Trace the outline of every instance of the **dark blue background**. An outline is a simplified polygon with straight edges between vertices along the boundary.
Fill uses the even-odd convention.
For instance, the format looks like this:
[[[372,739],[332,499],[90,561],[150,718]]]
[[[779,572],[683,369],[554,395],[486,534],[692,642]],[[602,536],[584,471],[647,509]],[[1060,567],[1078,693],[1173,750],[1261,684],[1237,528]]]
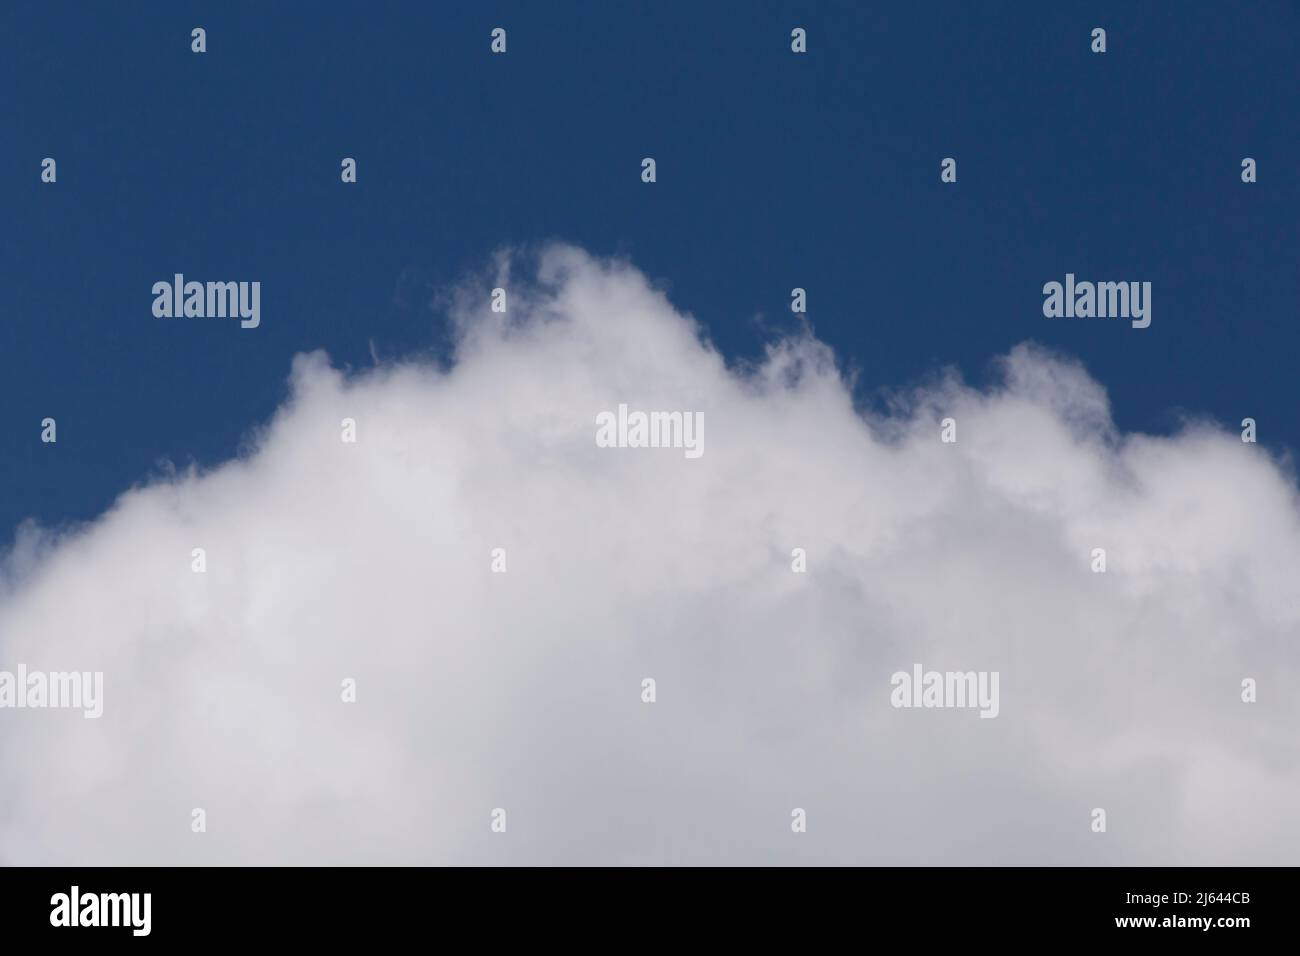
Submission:
[[[947,362],[981,382],[990,357],[1029,337],[1077,355],[1110,390],[1123,428],[1168,432],[1185,410],[1233,425],[1249,414],[1270,447],[1300,446],[1297,412],[1300,15],[1291,3],[656,3],[5,3],[0,14],[0,201],[4,239],[0,295],[0,537],[27,515],[50,523],[93,516],[161,460],[219,462],[282,400],[291,355],[322,346],[340,363],[368,364],[370,339],[382,355],[439,350],[446,337],[431,295],[504,244],[563,237],[601,253],[629,254],[732,355],[758,353],[768,325],[789,325],[789,289],[806,286],[814,330],[862,373],[864,388],[904,384]],[[154,319],[150,285],[179,271],[194,279],[262,281],[262,326]],[[1083,279],[1152,281],[1153,325],[1142,332],[1121,321],[1044,319],[1041,286],[1070,270]],[[790,53],[791,27],[809,29],[809,54]],[[358,158],[359,184],[340,183],[341,157]],[[58,445],[38,441],[43,416],[59,420]],[[489,54],[492,27],[508,29],[509,53]],[[958,158],[959,183],[940,184],[939,161]],[[657,158],[659,183],[640,183],[640,159]],[[190,53],[191,27],[208,29],[208,53]],[[1107,28],[1109,53],[1089,52],[1092,27]],[[1240,183],[1242,157],[1258,159],[1259,183]],[[40,160],[58,160],[58,184],[40,183]]]

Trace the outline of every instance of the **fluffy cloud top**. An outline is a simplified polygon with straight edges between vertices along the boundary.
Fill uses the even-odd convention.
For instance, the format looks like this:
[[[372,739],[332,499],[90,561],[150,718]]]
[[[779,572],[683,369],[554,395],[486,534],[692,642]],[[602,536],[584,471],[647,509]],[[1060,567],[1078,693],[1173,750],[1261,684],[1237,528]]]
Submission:
[[[346,375],[319,353],[297,358],[290,397],[243,457],[208,472],[167,476],[129,491],[96,523],[63,537],[26,528],[8,556],[0,598],[0,669],[104,671],[104,716],[93,721],[72,710],[0,710],[0,863],[1162,863],[1294,863],[1300,855],[1297,679],[1300,533],[1294,477],[1259,447],[1203,425],[1165,439],[1116,432],[1103,389],[1075,364],[1020,346],[1002,360],[1003,384],[978,392],[952,376],[896,397],[887,416],[861,411],[827,347],[807,335],[774,343],[758,366],[733,369],[635,268],[555,245],[493,277],[511,290],[508,315],[489,312],[486,290],[460,296],[452,310],[458,346],[447,368],[409,362]],[[918,662],[928,669],[1000,672],[1000,713],[892,708],[890,676]],[[595,446],[595,416],[618,407],[703,412],[705,453]],[[943,417],[957,420],[957,443],[939,441]],[[807,833],[791,833],[792,808],[807,810]],[[1259,681],[1258,703],[1241,702],[1245,677]],[[506,549],[507,573],[491,572],[491,549]],[[341,419],[356,420],[356,444],[340,441]],[[207,833],[190,832],[194,807],[207,811]],[[1108,811],[1107,833],[1090,830],[1094,807]],[[342,679],[356,680],[357,703],[340,701]],[[495,807],[508,811],[507,833],[490,830]],[[792,572],[792,549],[806,550],[808,573]],[[644,677],[656,679],[657,702],[641,702]],[[1107,550],[1107,573],[1090,569],[1095,547]],[[207,573],[190,570],[195,547],[206,549]]]

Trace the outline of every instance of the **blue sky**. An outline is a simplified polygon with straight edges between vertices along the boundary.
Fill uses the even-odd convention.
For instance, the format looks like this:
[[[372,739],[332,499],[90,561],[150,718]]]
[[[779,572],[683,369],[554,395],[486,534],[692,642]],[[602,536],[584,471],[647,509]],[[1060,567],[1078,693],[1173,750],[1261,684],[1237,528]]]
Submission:
[[[0,16],[3,249],[0,400],[0,527],[91,518],[161,461],[217,463],[283,400],[291,356],[322,347],[339,363],[368,364],[372,340],[381,357],[439,352],[446,340],[433,295],[506,245],[558,238],[631,259],[700,320],[727,356],[755,355],[772,330],[790,326],[789,289],[806,287],[813,329],[861,374],[864,399],[953,363],[979,383],[992,357],[1029,338],[1079,357],[1110,392],[1124,429],[1169,432],[1189,412],[1233,426],[1249,414],[1269,448],[1298,447],[1295,320],[1300,271],[1297,91],[1300,87],[1300,14],[1294,4],[654,3],[634,4],[5,4]],[[261,281],[262,327],[153,318],[151,284],[177,271],[197,279]],[[1153,325],[1043,318],[1041,286],[1066,275],[1153,283]],[[339,182],[341,157],[358,158],[359,183]],[[491,56],[489,31],[506,27],[510,52]],[[809,54],[790,53],[791,27],[808,29]],[[38,441],[43,417],[58,419],[58,445]],[[958,159],[958,183],[939,183],[939,161]],[[1093,26],[1108,30],[1108,53],[1088,51]],[[191,27],[207,29],[208,53],[190,53]],[[641,157],[657,158],[658,183],[640,182]],[[39,182],[43,157],[58,159],[58,183]],[[1239,181],[1244,156],[1258,160],[1259,183]]]

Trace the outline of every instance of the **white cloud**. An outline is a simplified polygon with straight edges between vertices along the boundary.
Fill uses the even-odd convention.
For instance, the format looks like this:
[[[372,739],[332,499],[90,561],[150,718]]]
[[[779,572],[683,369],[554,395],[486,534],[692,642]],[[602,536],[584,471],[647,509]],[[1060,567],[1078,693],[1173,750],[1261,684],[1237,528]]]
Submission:
[[[541,251],[526,282],[505,257],[490,285],[510,283],[509,317],[490,314],[486,289],[456,299],[457,357],[447,370],[409,363],[345,377],[318,353],[295,361],[292,395],[243,460],[133,489],[96,523],[60,540],[28,529],[10,558],[0,598],[0,668],[104,671],[104,715],[0,709],[0,863],[1294,863],[1300,850],[1296,628],[1300,620],[1300,530],[1294,476],[1236,435],[1194,425],[1173,439],[1118,434],[1101,387],[1076,365],[1021,346],[1004,359],[1005,385],[980,393],[949,377],[898,397],[888,418],[859,414],[827,348],[809,337],[775,343],[761,366],[734,371],[635,269],[558,246]],[[890,675],[917,662],[934,669],[1000,671],[1001,715],[890,708]],[[595,447],[595,414],[618,405],[705,413],[705,454]],[[957,419],[958,443],[940,443],[938,420]],[[1241,678],[1259,681],[1259,703],[1240,702]],[[1107,548],[1108,573],[1090,573],[1091,548]],[[508,809],[508,833],[489,831],[491,808]],[[790,833],[791,808],[808,810],[808,833]],[[190,808],[207,810],[208,833],[190,833]],[[1110,831],[1090,833],[1090,810],[1105,807]],[[507,548],[508,573],[489,572],[493,547]],[[358,703],[339,702],[342,678],[358,680]],[[807,549],[809,573],[790,572],[792,548]],[[192,548],[207,549],[207,574],[190,572]],[[357,420],[358,443],[339,441],[343,417]],[[640,702],[645,676],[657,679],[658,702]]]

